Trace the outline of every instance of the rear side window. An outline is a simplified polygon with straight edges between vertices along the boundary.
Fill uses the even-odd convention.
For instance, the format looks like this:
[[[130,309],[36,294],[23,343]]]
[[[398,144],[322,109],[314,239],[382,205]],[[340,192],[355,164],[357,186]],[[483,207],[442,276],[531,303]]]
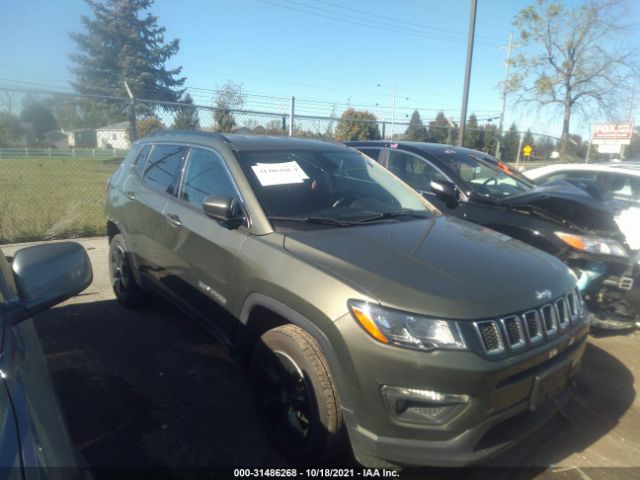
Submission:
[[[151,145],[145,145],[140,149],[138,154],[135,159],[133,165],[136,172],[140,177],[142,177],[147,158],[151,149]]]
[[[188,150],[186,146],[172,145],[156,145],[149,156],[145,167],[143,181],[150,187],[156,190],[173,195],[177,189],[182,162]]]
[[[236,198],[237,194],[230,178],[220,158],[213,152],[201,149],[193,148],[186,169],[184,177],[184,183],[181,191],[180,198],[200,207],[207,196],[215,194],[221,194]]]

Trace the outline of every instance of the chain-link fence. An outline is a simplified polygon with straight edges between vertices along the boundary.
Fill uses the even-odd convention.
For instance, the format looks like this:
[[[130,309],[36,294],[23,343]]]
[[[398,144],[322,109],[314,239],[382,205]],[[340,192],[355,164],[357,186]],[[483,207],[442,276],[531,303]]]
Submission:
[[[99,96],[84,96],[46,92],[9,91],[0,89],[0,94],[11,94],[14,101],[7,107],[0,102],[0,243],[86,235],[103,234],[105,229],[104,206],[105,185],[109,177],[118,166],[134,139],[168,128],[244,134],[289,135],[336,141],[367,139],[409,140],[453,144],[457,142],[459,130],[453,122],[436,120],[418,126],[403,122],[377,121],[369,114],[348,111],[339,116],[317,116],[294,114],[294,110],[279,112],[268,112],[200,106],[187,103],[173,103]],[[509,130],[500,135],[495,125],[489,124],[476,128],[467,126],[463,145],[495,155],[499,149],[502,161],[521,163],[539,163],[551,160],[559,142],[556,138]],[[22,108],[15,112],[15,95],[20,95]],[[523,150],[528,144],[531,148],[525,157]]]

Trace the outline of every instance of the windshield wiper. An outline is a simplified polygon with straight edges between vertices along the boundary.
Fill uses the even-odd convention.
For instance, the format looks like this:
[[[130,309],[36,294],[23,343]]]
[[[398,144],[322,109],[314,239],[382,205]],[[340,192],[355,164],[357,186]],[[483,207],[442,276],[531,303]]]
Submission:
[[[309,216],[305,217],[276,216],[267,216],[268,219],[272,221],[290,221],[306,223],[317,224],[330,225],[342,227],[347,227],[354,226],[355,223],[350,221],[343,221],[336,219],[328,217]]]
[[[409,216],[417,218],[428,218],[427,215],[422,214],[414,212],[381,212],[381,213],[367,217],[362,218],[354,221],[354,223],[368,223],[372,222],[400,217],[404,217]]]

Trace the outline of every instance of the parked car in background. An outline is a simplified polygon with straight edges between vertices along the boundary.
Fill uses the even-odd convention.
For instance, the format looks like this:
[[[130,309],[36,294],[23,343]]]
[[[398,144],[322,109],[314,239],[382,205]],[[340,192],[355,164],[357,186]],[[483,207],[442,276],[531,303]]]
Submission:
[[[526,176],[539,184],[544,184],[560,180],[566,181],[590,191],[600,189],[602,193],[602,198],[615,212],[616,221],[624,234],[629,247],[635,251],[640,250],[640,164],[635,162],[617,162],[604,164],[555,164],[532,169],[524,172]]]
[[[343,451],[347,437],[358,460],[365,465],[463,465],[478,462],[514,445],[553,415],[570,394],[569,386],[580,365],[589,327],[574,274],[556,258],[497,232],[441,214],[429,202],[374,161],[344,146],[304,139],[166,131],[138,140],[108,184],[107,203],[110,272],[116,298],[127,307],[141,306],[150,290],[161,293],[202,323],[253,373],[257,408],[268,436],[289,459],[300,464],[322,464]]]
[[[592,323],[598,327],[616,329],[635,329],[639,313],[637,305],[628,300],[627,294],[633,285],[633,269],[632,254],[624,243],[624,238],[607,207],[584,190],[566,183],[539,186],[522,174],[485,153],[470,149],[445,145],[414,142],[357,141],[345,143],[376,160],[427,198],[445,213],[488,227],[534,246],[559,258],[572,268],[578,278],[578,283],[589,309]]]
[[[92,270],[86,251],[77,243],[65,242],[23,248],[16,253],[10,265],[0,249],[0,470],[4,478],[28,479],[86,478],[73,446],[56,399],[43,352],[31,317],[78,293],[92,282]]]

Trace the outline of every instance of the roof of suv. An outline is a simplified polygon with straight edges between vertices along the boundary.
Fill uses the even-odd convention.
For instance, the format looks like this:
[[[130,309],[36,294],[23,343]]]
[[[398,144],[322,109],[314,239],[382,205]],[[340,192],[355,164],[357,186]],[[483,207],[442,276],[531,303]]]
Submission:
[[[199,143],[209,143],[208,140],[213,142],[218,141],[228,142],[234,150],[240,151],[271,150],[284,150],[293,148],[298,149],[340,149],[344,148],[342,145],[320,140],[282,136],[227,134],[197,131],[166,130],[156,132],[150,136],[146,137],[140,140],[154,140],[195,141]]]
[[[347,145],[357,147],[355,146],[363,147],[365,146],[376,147],[374,146],[391,148],[406,147],[423,151],[427,153],[436,154],[448,149],[454,149],[458,151],[478,154],[478,151],[473,149],[445,144],[408,141],[391,141],[381,140],[379,141],[351,141],[343,142]]]

